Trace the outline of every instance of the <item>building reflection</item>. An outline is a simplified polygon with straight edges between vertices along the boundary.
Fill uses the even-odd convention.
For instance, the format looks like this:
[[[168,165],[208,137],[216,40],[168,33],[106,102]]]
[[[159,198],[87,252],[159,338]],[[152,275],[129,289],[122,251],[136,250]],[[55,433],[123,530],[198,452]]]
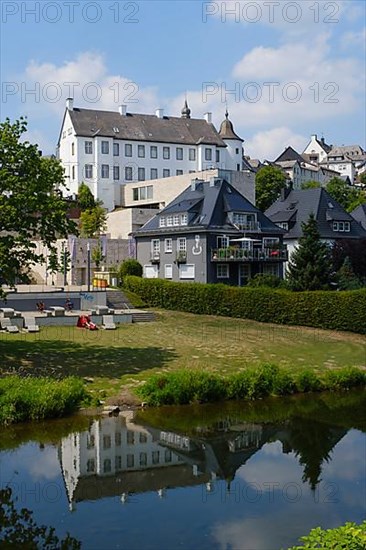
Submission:
[[[229,418],[213,424],[209,429],[196,430],[194,438],[181,434],[133,423],[133,412],[124,412],[120,416],[103,418],[92,421],[88,431],[71,434],[61,440],[59,454],[66,490],[71,509],[80,501],[119,496],[122,503],[127,503],[130,495],[154,491],[160,498],[164,498],[168,489],[196,485],[206,485],[206,491],[212,490],[216,479],[226,479],[229,488],[237,470],[243,465],[269,441],[281,441],[283,453],[294,452],[304,469],[303,482],[309,482],[312,489],[319,483],[322,463],[329,460],[332,448],[346,433],[346,429],[338,429],[322,424],[312,423],[311,430],[306,426],[308,432],[313,434],[309,441],[304,437],[304,426],[295,424],[262,424],[248,423]]]

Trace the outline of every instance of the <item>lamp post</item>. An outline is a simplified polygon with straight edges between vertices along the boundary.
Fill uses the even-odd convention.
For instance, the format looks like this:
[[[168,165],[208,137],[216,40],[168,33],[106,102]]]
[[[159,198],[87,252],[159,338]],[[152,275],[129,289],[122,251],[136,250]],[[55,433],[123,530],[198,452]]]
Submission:
[[[87,242],[87,291],[90,292],[90,288],[91,270],[91,261],[90,248],[90,244],[91,243]]]
[[[63,267],[63,283],[64,287],[67,286],[67,260],[66,245],[64,241],[62,243],[62,249]]]

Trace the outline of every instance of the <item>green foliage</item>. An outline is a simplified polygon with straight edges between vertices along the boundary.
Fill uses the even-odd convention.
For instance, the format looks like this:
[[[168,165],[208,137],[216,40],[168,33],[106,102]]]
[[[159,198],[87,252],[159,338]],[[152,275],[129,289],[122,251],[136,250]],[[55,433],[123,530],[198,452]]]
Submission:
[[[1,527],[0,534],[0,545],[2,549],[19,548],[26,548],[29,550],[36,550],[39,548],[70,550],[75,550],[81,548],[81,543],[68,534],[64,539],[60,540],[55,534],[55,529],[51,527],[37,525],[32,516],[33,512],[25,508],[19,510],[16,508],[11,488],[0,489],[0,523]]]
[[[251,278],[248,283],[248,286],[253,287],[259,287],[280,288],[286,288],[286,283],[284,280],[277,276],[269,274],[258,274]]]
[[[333,177],[328,183],[326,187],[326,191],[347,211],[351,211],[360,204],[360,199],[362,204],[363,192],[349,185],[339,177]]]
[[[332,529],[325,530],[319,527],[312,529],[307,536],[301,537],[302,545],[293,547],[288,550],[302,550],[307,548],[312,550],[319,549],[325,550],[329,549],[338,550],[364,550],[366,547],[366,520],[362,524],[358,525],[352,522],[347,522],[345,525]]]
[[[313,292],[295,292],[279,289],[236,287],[218,284],[178,283],[171,282],[160,279],[148,279],[126,276],[124,280],[125,288],[137,294],[152,307],[188,312],[198,314],[215,315],[251,319],[255,321],[289,325],[298,325],[316,327],[326,329],[341,330],[364,334],[366,333],[366,289],[344,292],[319,291]]]
[[[324,290],[328,288],[331,281],[332,267],[330,252],[326,244],[321,241],[314,214],[311,214],[307,223],[302,224],[303,235],[299,240],[299,245],[292,254],[288,270],[288,277],[287,282],[290,289],[297,291],[305,291]]]
[[[346,258],[348,257],[355,275],[361,280],[366,280],[366,238],[360,239],[338,239],[333,245],[331,249],[333,268],[336,272],[340,270]]]
[[[94,208],[83,211],[80,216],[80,233],[82,237],[89,238],[99,237],[102,232],[106,229],[107,217],[107,213],[101,202],[97,202]]]
[[[81,210],[83,211],[87,210],[91,210],[95,208],[96,204],[94,197],[89,187],[83,182],[82,182],[79,187],[78,192],[78,196],[77,203]]]
[[[144,384],[135,390],[138,395],[150,405],[154,406],[169,405],[180,405],[198,402],[203,403],[224,400],[256,400],[272,395],[279,396],[290,395],[295,393],[325,390],[337,391],[366,386],[366,373],[356,368],[347,368],[332,371],[321,377],[305,369],[298,377],[289,371],[272,364],[265,364],[255,368],[248,368],[237,373],[223,377],[218,374],[200,370],[190,369],[179,370],[151,376]]]
[[[356,290],[362,288],[362,283],[360,279],[355,275],[351,262],[350,258],[347,256],[337,274],[337,278],[338,286],[340,290]]]
[[[255,185],[256,195],[256,204],[258,208],[264,212],[268,208],[277,200],[281,192],[286,186],[286,176],[280,168],[272,166],[265,166],[258,171],[256,175]]]
[[[82,380],[76,378],[70,377],[59,381],[48,378],[24,378],[17,376],[10,376],[5,378],[0,379],[0,424],[8,424],[27,421],[39,421],[48,418],[62,417],[75,411],[87,396]]]
[[[94,262],[97,268],[99,268],[100,264],[103,262],[104,258],[104,256],[102,250],[102,246],[100,241],[98,241],[97,245],[93,249],[91,254],[91,258]]]
[[[33,241],[40,240],[43,245],[47,245],[54,257],[56,251],[55,242],[57,238],[66,238],[69,233],[76,233],[76,225],[67,218],[68,205],[61,197],[57,188],[64,185],[64,171],[59,161],[53,158],[42,158],[37,146],[23,140],[27,127],[26,121],[22,118],[12,125],[9,119],[0,124],[0,268],[1,279],[11,287],[18,281],[27,282],[27,270],[32,263],[45,263],[44,254],[38,254]]]
[[[136,260],[131,258],[132,259],[127,259],[123,261],[119,269],[119,277],[122,282],[123,282],[125,277],[131,275],[131,276],[142,277],[143,272],[143,268],[141,264]]]
[[[303,182],[301,185],[301,189],[308,189],[321,188],[320,183],[314,180],[308,180],[310,181]]]

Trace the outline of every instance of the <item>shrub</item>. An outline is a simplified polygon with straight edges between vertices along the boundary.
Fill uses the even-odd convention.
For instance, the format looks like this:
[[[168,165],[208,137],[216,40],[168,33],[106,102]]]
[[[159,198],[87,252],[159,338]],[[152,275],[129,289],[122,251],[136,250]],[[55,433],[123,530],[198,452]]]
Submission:
[[[143,272],[143,268],[142,266],[137,260],[133,259],[128,259],[124,261],[123,261],[119,269],[119,270],[118,274],[121,281],[123,282],[125,277],[129,275],[131,276],[142,277]]]
[[[258,274],[249,280],[248,285],[250,287],[260,287],[281,288],[286,288],[286,282],[278,276],[267,274]]]
[[[356,368],[351,367],[344,368],[327,372],[325,376],[325,384],[328,389],[337,390],[348,390],[354,387],[363,386],[366,382],[366,373]]]
[[[304,370],[298,375],[297,382],[297,387],[299,391],[304,393],[309,392],[316,392],[321,390],[323,386],[322,382],[313,371],[309,370]]]
[[[342,330],[366,334],[366,289],[339,292],[321,291],[292,292],[288,290],[262,287],[232,287],[222,284],[176,283],[158,279],[148,279],[126,276],[124,282],[127,289],[137,294],[152,307],[156,307],[199,314],[216,315],[251,319],[256,321],[290,325],[299,325],[315,327],[326,329]]]
[[[359,525],[349,522],[342,526],[332,529],[324,530],[319,527],[312,529],[308,535],[300,538],[304,545],[294,547],[288,550],[319,549],[324,549],[322,550],[333,549],[362,550],[366,549],[366,520],[363,523]]]

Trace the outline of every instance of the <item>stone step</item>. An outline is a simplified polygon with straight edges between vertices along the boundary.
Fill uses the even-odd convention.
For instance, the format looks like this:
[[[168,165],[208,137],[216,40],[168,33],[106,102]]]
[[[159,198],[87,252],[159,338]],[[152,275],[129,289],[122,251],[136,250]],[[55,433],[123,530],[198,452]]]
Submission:
[[[152,312],[135,312],[133,313],[132,314],[132,321],[133,323],[142,322],[152,322],[156,320],[155,314]]]

